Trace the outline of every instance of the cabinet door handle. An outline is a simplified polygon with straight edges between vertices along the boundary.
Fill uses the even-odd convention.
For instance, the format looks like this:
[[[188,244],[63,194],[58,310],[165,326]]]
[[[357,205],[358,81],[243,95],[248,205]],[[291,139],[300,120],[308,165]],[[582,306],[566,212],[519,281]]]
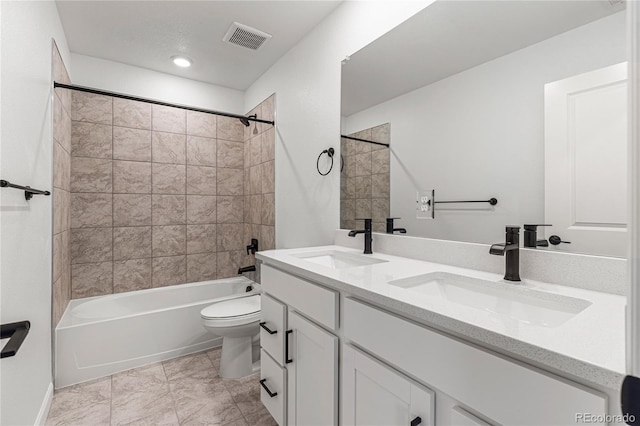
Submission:
[[[291,363],[294,361],[293,360],[289,358],[289,335],[293,333],[293,330],[288,330],[286,331],[285,342],[285,363]]]
[[[263,389],[266,391],[270,398],[272,398],[278,395],[278,393],[277,392],[273,392],[269,389],[265,383],[267,379],[263,379],[259,381],[259,382]]]
[[[417,416],[410,422],[410,426],[417,426],[421,424],[422,422],[422,421],[421,417]]]
[[[259,325],[271,335],[276,334],[277,332],[277,330],[273,330],[269,329],[266,325],[266,322],[260,322]]]

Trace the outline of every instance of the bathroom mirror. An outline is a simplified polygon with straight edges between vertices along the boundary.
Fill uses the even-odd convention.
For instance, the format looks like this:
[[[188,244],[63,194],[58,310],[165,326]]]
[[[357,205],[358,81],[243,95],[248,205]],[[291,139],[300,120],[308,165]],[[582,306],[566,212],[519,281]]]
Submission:
[[[552,224],[538,229],[539,241],[557,235],[563,243],[537,248],[622,257],[626,256],[626,26],[624,2],[603,1],[436,1],[369,45],[342,61],[342,135],[390,144],[388,146],[342,138],[341,207],[341,227],[349,229],[359,226],[354,217],[373,217],[374,231],[385,232],[385,217],[399,217],[393,225],[413,236],[490,244],[503,241],[505,225]],[[415,217],[419,192],[435,190],[435,201],[468,201],[498,199],[498,203],[436,203],[434,220]]]

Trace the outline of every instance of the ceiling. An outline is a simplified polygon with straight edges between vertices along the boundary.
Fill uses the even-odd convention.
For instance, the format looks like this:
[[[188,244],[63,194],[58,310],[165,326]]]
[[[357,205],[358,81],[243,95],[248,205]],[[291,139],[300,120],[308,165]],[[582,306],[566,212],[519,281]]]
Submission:
[[[244,91],[273,64],[337,7],[342,1],[237,1],[153,1],[75,1],[57,0],[57,6],[70,49],[74,53],[110,60]],[[223,42],[223,37],[234,21],[256,28],[273,36],[257,51]],[[186,69],[178,68],[169,60],[173,55],[183,55],[193,60],[193,65]]]
[[[342,79],[342,116],[348,116],[421,87],[593,21],[624,9],[624,4],[616,2],[612,5],[608,0],[562,1],[525,0],[517,1],[441,1],[432,4],[402,24],[353,55],[343,66]]]

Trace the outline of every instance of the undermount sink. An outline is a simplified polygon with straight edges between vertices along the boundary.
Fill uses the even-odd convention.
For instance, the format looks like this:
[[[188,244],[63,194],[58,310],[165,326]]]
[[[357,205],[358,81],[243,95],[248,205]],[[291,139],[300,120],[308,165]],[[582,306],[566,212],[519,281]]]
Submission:
[[[341,269],[348,268],[371,265],[386,262],[385,260],[332,250],[319,252],[321,251],[293,254],[292,256],[332,269]]]
[[[495,282],[444,272],[436,272],[417,276],[390,281],[389,284],[432,298],[436,298],[477,310],[481,310],[498,316],[504,319],[510,319],[526,324],[547,327],[556,327],[564,323],[591,305],[589,301],[581,299],[534,290],[515,284],[500,282]]]

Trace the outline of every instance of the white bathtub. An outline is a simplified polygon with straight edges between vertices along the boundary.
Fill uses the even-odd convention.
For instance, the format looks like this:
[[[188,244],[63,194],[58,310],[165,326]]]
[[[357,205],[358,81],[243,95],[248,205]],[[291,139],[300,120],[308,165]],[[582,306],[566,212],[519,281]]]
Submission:
[[[70,302],[55,331],[55,387],[58,388],[113,374],[117,372],[211,348],[221,345],[222,338],[207,332],[201,324],[200,311],[213,302],[258,293],[259,285],[244,277],[232,278],[173,286],[74,300]],[[246,288],[250,285],[254,286],[252,292],[247,293]]]

